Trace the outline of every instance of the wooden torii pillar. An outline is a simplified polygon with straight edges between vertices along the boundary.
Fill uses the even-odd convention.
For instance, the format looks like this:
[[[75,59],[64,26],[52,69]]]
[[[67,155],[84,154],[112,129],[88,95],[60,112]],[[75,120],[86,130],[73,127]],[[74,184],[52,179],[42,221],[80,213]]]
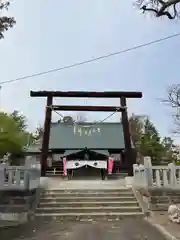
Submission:
[[[128,117],[127,113],[127,109],[126,98],[142,98],[142,92],[97,92],[70,91],[66,92],[58,91],[31,91],[30,94],[31,97],[47,97],[47,102],[45,115],[43,139],[41,153],[41,176],[46,176],[47,161],[49,144],[50,132],[52,114],[52,110],[61,111],[92,111],[115,112],[121,112],[121,117],[123,128],[124,135],[125,151],[125,161],[128,166],[128,176],[132,176],[133,172],[132,166],[136,160],[132,153],[131,139],[130,135]],[[120,98],[120,106],[77,106],[57,105],[53,105],[53,97],[57,97],[88,98]]]
[[[131,141],[131,137],[130,132],[129,123],[127,109],[127,104],[126,99],[125,97],[121,97],[120,100],[120,106],[125,107],[125,111],[121,113],[121,119],[123,127],[124,141],[125,145],[125,149],[124,154],[125,162],[128,168],[128,176],[133,176],[133,164],[137,163],[136,162],[136,156],[134,155],[133,154]]]

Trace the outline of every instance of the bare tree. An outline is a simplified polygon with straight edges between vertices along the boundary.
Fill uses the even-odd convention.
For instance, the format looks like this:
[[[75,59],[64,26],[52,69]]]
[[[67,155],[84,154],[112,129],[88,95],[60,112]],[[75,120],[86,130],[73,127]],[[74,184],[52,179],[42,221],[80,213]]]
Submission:
[[[175,129],[174,129],[173,133],[178,134],[180,134],[180,84],[174,84],[170,86],[169,86],[167,90],[167,99],[166,99],[161,102],[165,103],[172,108],[173,112],[173,121],[175,125]]]
[[[174,19],[178,17],[179,17],[180,4],[180,0],[137,0],[136,4],[144,11],[142,12],[146,12],[149,11],[155,14],[156,17],[166,16],[167,17],[170,19]]]
[[[38,127],[37,125],[36,132],[36,139],[38,140],[43,137],[44,129],[40,124]]]
[[[2,16],[2,15],[1,13],[0,20],[0,38],[1,40],[4,36],[4,32],[8,30],[8,29],[13,27],[16,22],[14,18],[12,17]],[[8,10],[10,3],[9,1],[0,0],[0,10],[1,12],[5,10]]]
[[[148,116],[143,115],[139,115],[133,114],[129,117],[129,125],[132,141],[135,147],[136,145],[140,139],[140,138],[144,132],[144,122],[147,117]]]

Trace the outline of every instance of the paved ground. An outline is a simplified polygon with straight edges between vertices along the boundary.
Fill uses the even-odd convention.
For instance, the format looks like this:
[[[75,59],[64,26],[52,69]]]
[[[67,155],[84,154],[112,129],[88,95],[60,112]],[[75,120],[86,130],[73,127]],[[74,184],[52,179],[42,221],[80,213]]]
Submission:
[[[157,224],[161,226],[162,227],[173,236],[178,239],[180,239],[180,224],[172,223],[173,222],[169,221],[167,211],[166,212],[162,212],[156,211],[158,212],[154,212],[153,215],[150,220],[155,224]]]
[[[125,187],[125,182],[124,178],[116,180],[64,180],[57,178],[49,178],[48,181],[48,186],[46,186],[50,189],[116,189]]]
[[[164,236],[154,228],[150,224],[143,220],[131,219],[126,219],[116,222],[94,222],[82,223],[84,222],[67,223],[57,222],[54,220],[50,222],[46,222],[42,223],[36,221],[30,224],[24,225],[17,227],[0,230],[0,239],[11,240],[19,239],[28,240],[64,240],[126,240],[165,240]]]

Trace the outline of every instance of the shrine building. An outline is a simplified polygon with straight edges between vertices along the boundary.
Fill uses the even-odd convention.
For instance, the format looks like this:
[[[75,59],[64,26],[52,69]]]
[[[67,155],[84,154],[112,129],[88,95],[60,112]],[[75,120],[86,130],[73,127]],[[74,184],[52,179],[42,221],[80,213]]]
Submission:
[[[107,175],[115,175],[121,172],[126,172],[127,168],[127,163],[125,162],[124,153],[125,146],[124,141],[124,137],[122,124],[119,122],[88,123],[81,123],[71,124],[59,122],[60,123],[51,123],[48,156],[46,173],[47,171],[47,176],[63,176],[69,179],[81,177],[85,178],[94,177],[100,177],[104,180]],[[40,143],[29,147],[26,152],[26,155],[30,157],[36,158],[36,160],[40,162],[41,144]]]

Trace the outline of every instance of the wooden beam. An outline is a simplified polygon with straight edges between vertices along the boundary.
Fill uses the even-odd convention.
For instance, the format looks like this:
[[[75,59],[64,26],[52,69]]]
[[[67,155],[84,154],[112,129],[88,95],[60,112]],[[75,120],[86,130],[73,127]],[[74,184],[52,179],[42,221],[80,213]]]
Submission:
[[[77,106],[69,105],[53,105],[52,108],[53,110],[58,111],[89,111],[96,112],[94,111],[103,112],[121,112],[125,111],[125,108],[124,107],[112,106],[79,106],[75,105]]]
[[[31,91],[30,94],[31,97],[46,97],[50,96],[53,97],[69,97],[90,98],[118,98],[122,97],[129,98],[142,98],[142,92],[132,92],[112,91],[97,92],[79,91],[65,91],[67,92],[61,91]]]

